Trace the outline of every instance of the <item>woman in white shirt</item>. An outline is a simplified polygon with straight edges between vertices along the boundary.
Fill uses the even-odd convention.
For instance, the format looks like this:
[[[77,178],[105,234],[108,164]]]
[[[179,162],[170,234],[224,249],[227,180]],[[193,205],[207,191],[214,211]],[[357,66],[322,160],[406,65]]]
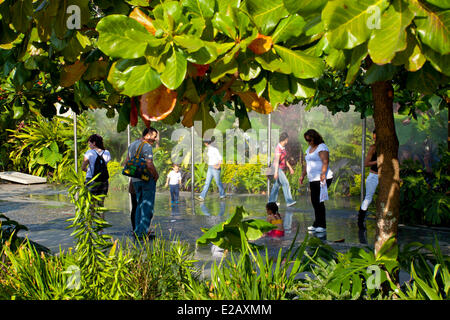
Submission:
[[[103,143],[103,139],[100,135],[94,134],[89,137],[88,140],[89,149],[84,155],[82,166],[82,170],[86,172],[86,184],[94,177],[94,173],[95,163],[98,157],[102,157],[105,165],[111,160],[111,156],[109,151],[105,149]],[[97,195],[107,195],[109,186],[107,177],[105,182],[103,181],[100,176],[97,180],[88,184],[89,189],[92,194]]]
[[[213,178],[214,178],[219,190],[220,199],[224,199],[226,197],[225,192],[221,180],[221,172],[222,156],[217,148],[211,144],[216,140],[213,136],[210,140],[204,140],[204,143],[207,148],[208,167],[206,179],[204,187],[200,195],[200,196],[196,198],[200,201],[204,201],[205,198]]]
[[[320,202],[320,185],[326,183],[328,188],[332,182],[333,174],[329,167],[329,149],[325,144],[322,137],[317,131],[311,129],[306,131],[304,135],[305,140],[308,142],[309,146],[306,151],[305,159],[306,161],[306,167],[303,163],[303,171],[299,181],[302,185],[305,176],[307,175],[310,184],[311,196],[311,200],[315,214],[315,220],[312,226],[308,227],[308,231],[321,232],[326,232],[326,211],[324,202]]]

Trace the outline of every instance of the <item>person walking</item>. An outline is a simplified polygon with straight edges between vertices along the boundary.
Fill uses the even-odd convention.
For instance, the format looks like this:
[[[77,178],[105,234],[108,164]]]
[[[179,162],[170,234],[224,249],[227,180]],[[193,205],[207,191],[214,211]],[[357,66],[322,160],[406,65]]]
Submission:
[[[365,221],[366,217],[368,208],[373,199],[376,189],[378,185],[378,177],[377,156],[375,143],[376,141],[376,133],[374,129],[373,134],[374,143],[370,146],[364,163],[365,167],[370,167],[370,171],[365,183],[366,191],[365,197],[361,204],[358,215],[358,226],[360,230],[366,230]]]
[[[179,200],[179,192],[181,185],[182,179],[181,174],[179,171],[179,167],[177,164],[173,164],[173,168],[169,173],[167,176],[165,187],[169,186],[171,198],[171,202],[173,206],[173,204],[178,204]]]
[[[112,159],[109,151],[104,148],[103,139],[99,134],[93,134],[88,139],[89,150],[84,155],[81,169],[86,172],[86,184],[93,195],[102,195],[103,197],[99,204],[102,207],[104,203],[104,197],[108,194],[109,185],[108,181],[109,175],[107,169],[107,163]],[[95,180],[91,181],[97,174],[100,174]]]
[[[208,168],[204,187],[199,197],[197,197],[197,200],[204,201],[206,197],[209,188],[213,177],[219,189],[220,200],[226,198],[225,191],[221,181],[221,172],[222,156],[217,148],[211,144],[216,140],[213,136],[211,139],[203,141],[207,149]]]
[[[137,178],[132,177],[131,180],[136,197],[135,224],[134,229],[134,233],[137,238],[142,238],[150,235],[150,226],[154,211],[155,196],[156,190],[156,181],[158,180],[159,176],[153,162],[153,150],[151,145],[154,143],[158,136],[158,131],[151,127],[149,128],[145,128],[141,137],[129,145],[126,162],[136,155],[137,151],[140,150],[140,157],[146,160],[147,169],[150,175],[150,179],[147,181]]]
[[[282,187],[287,207],[289,207],[293,205],[297,202],[293,200],[290,189],[290,185],[285,173],[289,169],[290,174],[294,174],[294,171],[287,160],[287,155],[286,146],[288,142],[288,134],[284,132],[280,134],[279,141],[278,145],[276,146],[274,160],[273,164],[274,168],[274,179],[275,181],[271,190],[268,202],[276,202],[278,197],[279,188]]]
[[[309,145],[305,154],[306,167],[303,163],[303,170],[299,181],[302,185],[306,174],[310,184],[311,196],[311,200],[314,210],[315,220],[312,226],[308,227],[309,231],[321,233],[326,231],[326,210],[324,202],[320,202],[320,197],[321,183],[326,184],[328,188],[332,182],[333,174],[329,167],[329,150],[320,134],[316,130],[310,129],[303,134],[305,139]]]

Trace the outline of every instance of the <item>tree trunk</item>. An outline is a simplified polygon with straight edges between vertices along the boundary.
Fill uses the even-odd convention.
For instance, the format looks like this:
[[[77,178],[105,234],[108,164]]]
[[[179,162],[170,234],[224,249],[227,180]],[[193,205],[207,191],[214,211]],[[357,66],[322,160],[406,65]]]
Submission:
[[[374,83],[371,87],[374,103],[374,118],[376,133],[376,142],[377,160],[379,181],[378,192],[378,197],[376,205],[377,209],[376,219],[377,223],[376,227],[375,254],[379,251],[382,246],[389,238],[393,236],[397,238],[398,231],[399,211],[399,173],[398,150],[399,144],[395,129],[393,110],[393,88],[389,80]]]

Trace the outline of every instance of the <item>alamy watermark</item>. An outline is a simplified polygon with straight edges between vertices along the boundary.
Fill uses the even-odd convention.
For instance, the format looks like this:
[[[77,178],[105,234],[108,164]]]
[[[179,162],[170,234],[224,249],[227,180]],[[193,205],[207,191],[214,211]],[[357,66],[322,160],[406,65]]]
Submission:
[[[368,7],[367,11],[370,16],[368,18],[366,22],[366,26],[371,30],[376,29],[381,29],[381,9],[377,6],[373,5],[373,6]]]
[[[380,289],[381,281],[381,272],[382,272],[379,266],[375,265],[372,265],[367,268],[366,273],[370,275],[367,279],[367,288],[370,289]]]
[[[71,5],[67,7],[66,13],[70,15],[66,21],[66,25],[69,30],[81,29],[81,10],[79,6],[75,5]]]
[[[75,265],[70,265],[63,273],[68,275],[68,277],[66,281],[66,288],[72,290],[78,290],[81,286],[81,272],[79,267]]]

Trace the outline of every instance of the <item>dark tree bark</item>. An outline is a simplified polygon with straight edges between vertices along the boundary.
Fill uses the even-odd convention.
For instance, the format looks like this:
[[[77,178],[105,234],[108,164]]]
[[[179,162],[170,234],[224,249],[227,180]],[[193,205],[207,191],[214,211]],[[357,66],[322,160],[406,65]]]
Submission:
[[[374,103],[374,119],[377,138],[376,140],[377,160],[379,180],[377,205],[377,220],[375,246],[375,254],[379,251],[382,246],[389,238],[393,236],[397,237],[398,232],[399,210],[399,179],[400,181],[399,171],[398,150],[399,144],[395,129],[393,110],[393,88],[390,81],[375,82],[371,87]]]

